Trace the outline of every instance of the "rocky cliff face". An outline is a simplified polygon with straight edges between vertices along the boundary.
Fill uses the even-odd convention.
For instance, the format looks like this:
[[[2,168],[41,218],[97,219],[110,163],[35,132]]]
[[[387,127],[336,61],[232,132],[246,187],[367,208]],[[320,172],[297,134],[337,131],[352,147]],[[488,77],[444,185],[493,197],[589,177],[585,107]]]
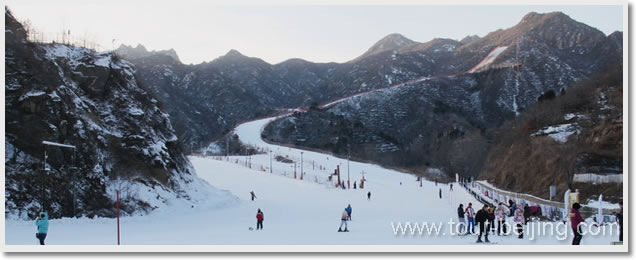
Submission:
[[[168,115],[162,111],[161,104],[137,79],[132,65],[112,53],[100,53],[87,49],[58,44],[34,44],[26,40],[24,28],[6,11],[5,20],[5,81],[5,112],[6,120],[5,149],[6,213],[8,217],[31,218],[40,210],[47,209],[52,217],[89,215],[114,216],[115,189],[122,191],[122,209],[125,214],[143,213],[160,207],[172,199],[181,199],[193,204],[212,194],[212,187],[196,177],[188,160],[183,154]],[[76,146],[74,149],[42,145],[43,140]]]

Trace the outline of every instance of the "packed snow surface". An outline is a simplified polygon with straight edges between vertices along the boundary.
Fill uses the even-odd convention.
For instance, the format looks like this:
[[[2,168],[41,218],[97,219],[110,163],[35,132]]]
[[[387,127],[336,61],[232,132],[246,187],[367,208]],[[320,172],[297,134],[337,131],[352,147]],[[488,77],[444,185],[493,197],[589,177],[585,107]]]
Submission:
[[[507,46],[499,46],[494,49],[479,63],[474,67],[468,71],[468,73],[472,73],[477,71],[482,68],[490,64],[503,52],[509,47]]]
[[[466,205],[471,201],[476,209],[482,205],[456,183],[452,192],[449,185],[423,181],[421,187],[415,176],[371,164],[355,162],[320,153],[300,150],[265,143],[260,136],[262,128],[274,117],[242,124],[234,130],[242,142],[259,148],[266,152],[255,155],[247,156],[213,157],[190,157],[197,174],[218,189],[231,192],[240,199],[229,199],[221,192],[211,193],[210,198],[214,205],[179,203],[143,216],[122,217],[121,222],[121,244],[126,245],[298,245],[349,245],[353,244],[390,245],[394,244],[429,245],[447,244],[474,245],[476,237],[472,235],[461,236],[451,235],[447,221],[457,221],[457,206],[461,203]],[[76,219],[55,219],[50,221],[49,231],[46,241],[48,245],[116,245],[116,220],[108,218],[83,218]],[[34,221],[6,220],[5,239],[7,245],[36,245]],[[568,245],[572,235],[561,241],[554,236],[536,236],[531,241],[528,233],[524,239],[518,239],[515,235],[505,236],[490,235],[490,239],[501,244],[529,244]],[[392,222],[396,225],[401,221],[402,225],[426,222],[443,224],[439,235],[395,235]],[[364,171],[366,180],[364,189],[343,189],[334,187],[334,180],[328,182],[328,175],[333,172],[338,164],[341,170],[341,178],[359,184]],[[352,208],[352,219],[349,223],[349,232],[343,233],[337,232],[343,210],[349,203]],[[615,232],[613,236],[585,236],[581,243],[607,245],[618,238]],[[296,162],[297,178],[300,174],[301,164],[305,174],[303,180],[293,179],[294,164],[279,162],[273,158],[270,174],[270,155],[274,158],[280,156]],[[256,226],[256,212],[260,207],[265,217],[263,230],[249,230]],[[250,201],[250,191],[254,191],[257,199]],[[219,204],[218,197],[223,197],[227,203]],[[371,200],[367,199],[367,192],[371,192]],[[441,189],[442,199],[438,194]]]

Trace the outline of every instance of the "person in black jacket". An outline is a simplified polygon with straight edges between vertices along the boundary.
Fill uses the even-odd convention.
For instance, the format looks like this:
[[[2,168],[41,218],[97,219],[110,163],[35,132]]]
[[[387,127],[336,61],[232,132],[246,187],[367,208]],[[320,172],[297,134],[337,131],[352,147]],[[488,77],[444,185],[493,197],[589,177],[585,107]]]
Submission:
[[[489,221],[488,206],[484,205],[477,213],[475,217],[475,221],[479,224],[479,228],[480,232],[479,231],[477,243],[481,243],[483,242],[481,239],[482,234],[484,234],[485,240],[485,242],[490,242],[488,238],[488,229]]]
[[[465,221],[465,213],[463,208],[463,204],[460,204],[457,210],[458,218],[459,224],[458,222],[459,228],[459,232],[460,234],[464,233],[464,227],[466,226]]]
[[[525,223],[527,224],[530,220],[530,208],[528,204],[525,204],[524,209],[524,215]]]
[[[614,215],[616,215],[616,219],[619,225],[620,230],[619,231],[619,241],[622,242],[623,242],[623,203],[621,200],[619,203],[620,209],[621,210]]]

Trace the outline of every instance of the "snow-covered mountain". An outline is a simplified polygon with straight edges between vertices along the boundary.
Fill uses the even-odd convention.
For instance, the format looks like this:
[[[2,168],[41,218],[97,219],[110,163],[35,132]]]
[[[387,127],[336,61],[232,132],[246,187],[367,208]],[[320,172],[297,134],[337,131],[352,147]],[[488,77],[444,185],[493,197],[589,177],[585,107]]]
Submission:
[[[190,163],[183,153],[168,114],[162,111],[160,102],[138,81],[133,65],[110,52],[99,53],[92,50],[60,44],[39,44],[28,42],[23,26],[7,11],[5,15],[5,95],[6,132],[5,137],[5,175],[6,201],[5,212],[9,218],[33,218],[44,206],[54,218],[65,216],[114,216],[116,189],[121,191],[121,207],[124,214],[139,214],[176,203],[199,205],[207,201],[221,202],[232,197],[214,189],[206,182],[197,177]],[[44,140],[76,146],[72,149],[42,145]]]
[[[413,41],[399,34],[391,34],[380,40],[361,56],[347,63],[314,63],[298,59],[292,59],[273,65],[256,58],[247,57],[234,50],[213,61],[196,65],[184,65],[169,55],[170,51],[149,52],[138,46],[133,53],[130,47],[123,46],[117,51],[136,66],[139,79],[151,88],[161,102],[165,104],[167,112],[172,116],[177,134],[185,146],[211,142],[238,122],[273,113],[277,108],[309,106],[313,103],[322,104],[354,94],[382,88],[420,78],[459,75],[468,72],[478,72],[496,68],[508,68],[505,78],[498,74],[495,84],[504,84],[508,87],[502,89],[498,106],[506,106],[505,113],[514,113],[535,102],[537,96],[548,89],[565,89],[571,82],[583,79],[609,65],[621,56],[616,46],[621,44],[622,35],[618,32],[607,37],[596,29],[575,21],[563,13],[556,12],[546,14],[530,13],[523,18],[520,23],[510,28],[493,32],[481,38],[472,35],[460,41],[449,39],[436,39],[423,43]],[[523,69],[519,91],[512,68]]]
[[[407,167],[424,174],[429,168],[442,169],[449,174],[457,172],[469,176],[478,176],[487,158],[489,147],[500,134],[495,130],[503,123],[516,118],[539,101],[550,97],[566,95],[575,84],[607,70],[614,70],[622,65],[622,36],[620,32],[606,36],[596,29],[575,21],[562,13],[537,14],[530,13],[518,24],[508,29],[493,32],[482,38],[476,38],[462,42],[439,39],[426,43],[412,45],[361,59],[364,64],[377,64],[378,69],[391,63],[396,72],[386,79],[398,79],[390,83],[405,82],[402,77],[412,79],[405,84],[344,99],[322,110],[316,109],[274,122],[266,128],[265,136],[272,141],[327,150],[336,153],[358,157],[398,167]],[[421,80],[411,80],[424,72],[431,77]]]
[[[180,61],[179,57],[174,49],[165,50],[161,51],[148,51],[143,45],[139,44],[135,47],[130,46],[122,44],[117,50],[117,54],[123,56],[133,58],[140,58],[147,57],[153,55],[163,55],[168,56],[172,58],[176,61]]]
[[[416,44],[417,42],[409,39],[402,35],[397,33],[393,33],[386,36],[377,42],[372,46],[364,53],[358,59],[376,54],[387,51],[392,51]]]

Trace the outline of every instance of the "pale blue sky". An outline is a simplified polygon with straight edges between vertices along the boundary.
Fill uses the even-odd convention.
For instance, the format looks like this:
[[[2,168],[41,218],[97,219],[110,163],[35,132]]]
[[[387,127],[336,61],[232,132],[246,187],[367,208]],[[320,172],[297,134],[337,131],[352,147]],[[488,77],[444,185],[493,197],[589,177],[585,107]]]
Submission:
[[[58,32],[67,27],[74,34],[95,40],[106,48],[111,48],[113,39],[117,39],[116,45],[122,43],[130,45],[142,44],[152,50],[174,48],[184,63],[198,63],[212,60],[234,48],[246,55],[261,58],[270,63],[277,63],[290,58],[300,58],[316,62],[343,62],[353,59],[367,50],[373,43],[390,33],[399,33],[415,41],[425,42],[435,38],[449,38],[458,40],[468,35],[484,36],[489,32],[513,26],[529,11],[542,12],[560,11],[607,34],[623,29],[622,5],[610,5],[480,5],[476,6],[458,5],[449,6],[433,5],[293,5],[217,4],[198,1],[161,2],[139,1],[131,3],[121,0],[104,2],[71,0],[57,1],[10,0],[6,3],[20,20],[29,19],[38,30],[46,32]]]

